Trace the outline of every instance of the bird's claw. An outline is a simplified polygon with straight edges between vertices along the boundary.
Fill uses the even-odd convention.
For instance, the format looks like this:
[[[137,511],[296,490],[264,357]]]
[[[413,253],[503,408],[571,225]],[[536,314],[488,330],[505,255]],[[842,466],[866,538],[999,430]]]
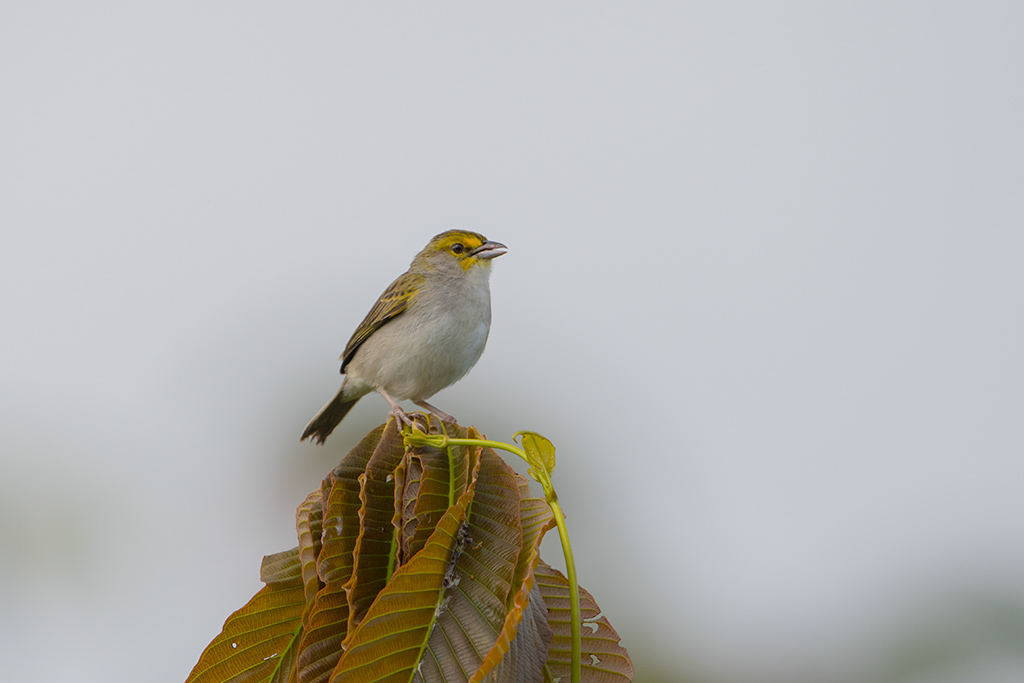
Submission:
[[[397,420],[400,425],[412,427],[415,423],[415,420],[403,410],[397,407],[390,411],[389,415]]]

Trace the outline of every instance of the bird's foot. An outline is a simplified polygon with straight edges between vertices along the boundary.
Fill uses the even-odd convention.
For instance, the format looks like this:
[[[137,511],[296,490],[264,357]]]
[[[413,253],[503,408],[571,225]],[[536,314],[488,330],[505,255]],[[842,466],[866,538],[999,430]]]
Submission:
[[[384,388],[378,387],[375,389],[382,395],[392,408],[388,415],[396,419],[400,431],[406,427],[412,427],[414,424],[414,419],[406,413]]]
[[[389,413],[389,416],[395,418],[398,423],[400,430],[406,426],[413,427],[416,421],[412,417],[399,407],[395,406]]]

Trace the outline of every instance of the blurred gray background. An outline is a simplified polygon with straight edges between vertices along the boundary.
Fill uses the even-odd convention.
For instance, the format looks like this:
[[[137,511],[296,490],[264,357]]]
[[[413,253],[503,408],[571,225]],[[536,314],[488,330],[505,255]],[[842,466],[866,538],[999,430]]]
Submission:
[[[490,4],[6,2],[0,5],[0,383],[0,634],[8,680],[105,682],[182,681],[228,615],[257,591],[260,557],[295,545],[293,508],[388,409],[377,396],[366,397],[323,448],[297,443],[302,427],[339,386],[337,355],[374,300],[433,234],[457,226],[508,244],[492,278],[494,321],[488,350],[471,376],[438,396],[435,403],[498,440],[532,428],[559,446],[555,483],[568,515],[580,573],[633,655],[638,681],[862,683],[1024,681],[1024,274],[1024,11],[1019,3],[542,3]],[[561,564],[553,534],[544,556]]]

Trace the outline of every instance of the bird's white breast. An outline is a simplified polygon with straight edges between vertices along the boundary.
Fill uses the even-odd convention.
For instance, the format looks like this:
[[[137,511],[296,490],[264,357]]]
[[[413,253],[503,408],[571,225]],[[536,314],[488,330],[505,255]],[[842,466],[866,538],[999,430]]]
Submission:
[[[383,387],[395,400],[425,400],[463,377],[475,364],[483,353],[489,333],[490,319],[489,268],[474,268],[462,278],[428,282],[412,301],[406,311],[373,333],[358,350],[347,368],[348,380]]]

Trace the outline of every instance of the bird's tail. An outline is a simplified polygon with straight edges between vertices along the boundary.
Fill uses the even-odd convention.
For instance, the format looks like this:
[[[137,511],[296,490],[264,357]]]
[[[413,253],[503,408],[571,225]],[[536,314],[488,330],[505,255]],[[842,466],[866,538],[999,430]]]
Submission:
[[[366,392],[356,393],[353,397],[351,390],[346,397],[346,388],[344,382],[334,398],[322,408],[306,427],[300,440],[312,439],[319,444],[323,444],[326,439],[350,410]]]

